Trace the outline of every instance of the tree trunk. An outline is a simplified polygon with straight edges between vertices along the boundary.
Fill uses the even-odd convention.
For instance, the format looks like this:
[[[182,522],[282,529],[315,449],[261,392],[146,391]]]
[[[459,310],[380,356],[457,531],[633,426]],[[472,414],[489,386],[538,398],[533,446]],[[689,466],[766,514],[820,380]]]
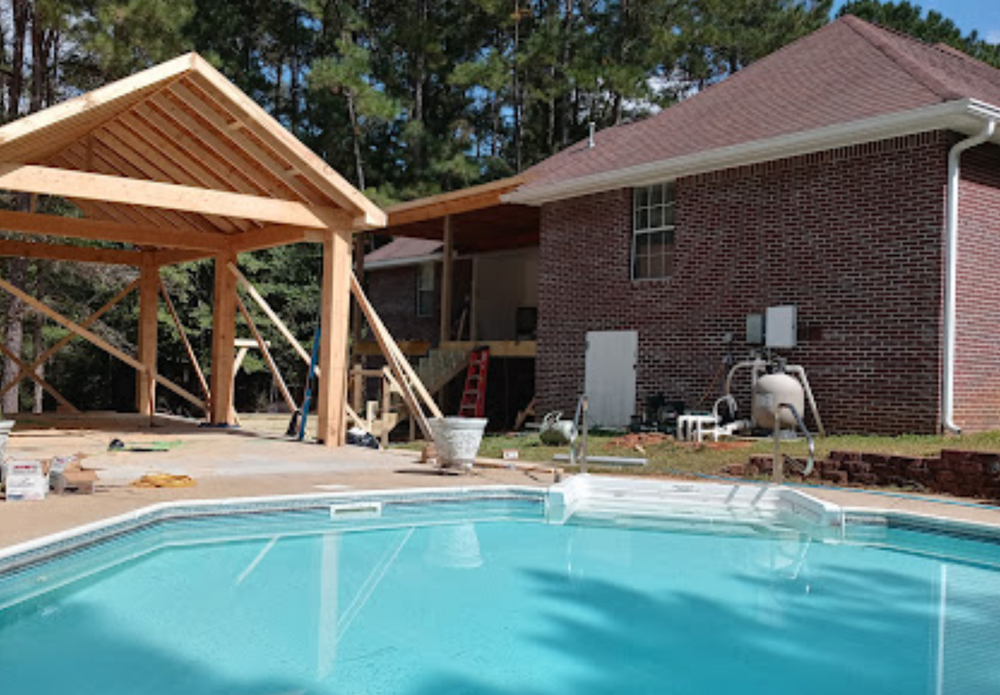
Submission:
[[[33,334],[32,338],[33,348],[33,359],[37,359],[39,355],[43,352],[43,339],[42,335],[43,325],[42,317],[38,317],[33,323]],[[33,404],[32,413],[39,414],[43,412],[44,400],[44,390],[38,382],[34,382]],[[45,371],[45,365],[43,364],[37,368],[36,372],[39,377],[44,379]]]
[[[361,136],[360,127],[355,106],[355,98],[354,91],[346,87],[345,92],[351,126],[353,150],[356,168],[358,190],[364,191],[366,187],[361,145]]]

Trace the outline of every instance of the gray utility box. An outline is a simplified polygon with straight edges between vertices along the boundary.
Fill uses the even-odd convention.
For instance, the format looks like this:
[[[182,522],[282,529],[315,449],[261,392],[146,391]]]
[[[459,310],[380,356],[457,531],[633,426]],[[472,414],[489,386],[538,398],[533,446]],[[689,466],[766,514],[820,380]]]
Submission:
[[[797,308],[793,305],[767,307],[765,321],[765,331],[766,347],[770,348],[785,349],[797,347]]]

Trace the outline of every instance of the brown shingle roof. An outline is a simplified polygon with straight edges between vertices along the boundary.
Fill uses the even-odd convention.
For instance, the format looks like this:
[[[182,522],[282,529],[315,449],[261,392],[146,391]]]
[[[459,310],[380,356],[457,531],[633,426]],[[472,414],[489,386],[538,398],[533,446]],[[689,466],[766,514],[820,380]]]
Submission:
[[[442,241],[405,237],[397,237],[387,244],[365,255],[365,264],[397,262],[422,258],[439,252],[443,246]]]
[[[1000,106],[1000,71],[953,49],[930,45],[850,16],[846,16],[760,60],[724,80],[644,121],[609,128],[596,133],[594,148],[581,141],[525,172],[530,181],[518,190],[526,192],[556,183],[639,165],[693,155],[706,151],[817,129],[969,97]]]

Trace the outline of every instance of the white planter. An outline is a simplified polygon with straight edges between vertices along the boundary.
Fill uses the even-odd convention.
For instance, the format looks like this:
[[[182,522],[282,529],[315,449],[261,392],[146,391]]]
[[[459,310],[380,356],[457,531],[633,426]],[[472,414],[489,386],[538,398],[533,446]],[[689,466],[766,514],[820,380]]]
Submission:
[[[429,423],[431,428],[441,467],[471,468],[479,449],[488,419],[478,418],[446,417],[432,419]]]

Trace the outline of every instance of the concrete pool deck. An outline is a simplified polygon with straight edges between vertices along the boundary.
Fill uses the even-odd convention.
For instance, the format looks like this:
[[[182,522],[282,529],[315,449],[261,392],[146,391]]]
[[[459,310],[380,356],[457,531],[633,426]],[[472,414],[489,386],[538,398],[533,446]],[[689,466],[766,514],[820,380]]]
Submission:
[[[0,548],[169,500],[204,499],[424,487],[466,487],[488,485],[519,485],[546,486],[552,483],[552,475],[479,467],[470,475],[443,475],[420,462],[416,452],[399,450],[383,452],[355,447],[334,449],[294,442],[280,436],[288,417],[245,418],[247,430],[204,429],[187,420],[158,417],[152,428],[148,419],[132,415],[108,414],[80,416],[21,416],[8,444],[8,455],[15,460],[43,460],[58,456],[80,456],[83,466],[99,470],[100,481],[95,495],[52,495],[39,502],[0,502]],[[1000,509],[975,505],[969,500],[929,496],[924,500],[886,494],[809,487],[802,491],[843,507],[901,511],[1000,526]],[[131,483],[150,471],[188,475],[196,480],[195,488],[134,488]],[[172,447],[163,451],[108,451],[108,443],[116,438],[141,449],[159,441]]]

